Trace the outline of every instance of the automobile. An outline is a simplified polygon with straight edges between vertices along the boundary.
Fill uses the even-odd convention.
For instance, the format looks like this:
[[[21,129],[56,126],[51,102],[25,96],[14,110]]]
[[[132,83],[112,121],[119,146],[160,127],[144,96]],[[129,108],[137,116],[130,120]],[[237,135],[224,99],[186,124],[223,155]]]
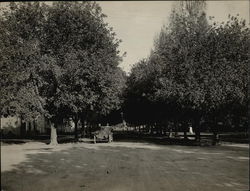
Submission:
[[[111,127],[107,126],[103,126],[100,128],[101,129],[93,132],[94,142],[95,144],[98,140],[98,142],[113,142],[113,131],[112,133],[113,129]]]

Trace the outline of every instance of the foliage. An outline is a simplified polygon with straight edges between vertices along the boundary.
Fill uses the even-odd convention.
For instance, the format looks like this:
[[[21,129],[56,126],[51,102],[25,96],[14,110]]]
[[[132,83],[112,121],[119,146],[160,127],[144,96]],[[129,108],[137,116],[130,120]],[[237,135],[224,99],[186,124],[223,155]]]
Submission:
[[[151,113],[153,120],[157,122],[157,118],[153,117],[155,113],[161,117],[161,121],[167,117],[171,120],[193,120],[200,121],[202,117],[212,117],[217,116],[224,119],[229,114],[242,115],[246,115],[247,91],[247,64],[249,61],[249,30],[244,20],[239,20],[238,17],[229,16],[228,22],[219,24],[217,23],[209,24],[204,11],[191,11],[186,14],[184,8],[184,13],[173,10],[170,19],[170,24],[162,28],[149,58],[141,62],[134,67],[128,80],[129,86],[127,92],[130,92],[127,102],[131,107],[129,111],[131,111],[136,100],[144,106],[142,110],[144,117],[149,117],[145,114],[145,110]],[[152,109],[152,105],[158,106],[159,110]],[[142,101],[143,99],[147,100],[146,105]],[[142,93],[145,95],[144,99]]]
[[[38,3],[30,4],[32,3],[19,3],[21,4],[10,3],[9,10],[5,10],[0,18],[0,47],[1,51],[0,60],[1,90],[1,114],[19,114],[25,119],[30,120],[37,117],[40,114],[45,113],[43,108],[44,104],[44,101],[38,93],[37,81],[35,79],[35,72],[38,65],[38,59],[40,55],[39,44],[39,40],[41,24],[44,20],[42,13],[42,10]]]
[[[56,65],[60,67],[61,71],[58,81],[57,91],[54,100],[56,108],[63,109],[64,112],[68,110],[68,115],[78,118],[78,115],[84,115],[88,112],[94,111],[96,113],[106,114],[119,106],[119,100],[118,96],[121,84],[117,84],[116,78],[119,74],[119,70],[117,67],[121,58],[117,49],[120,41],[115,38],[115,35],[103,20],[104,16],[101,12],[101,9],[98,4],[89,2],[82,2],[63,3],[55,3],[50,7],[46,25],[43,49],[44,53],[49,50],[48,54],[56,59]]]
[[[80,115],[86,115],[89,111],[106,115],[112,110],[121,107],[120,96],[124,84],[125,77],[117,66],[122,59],[119,54],[118,47],[121,41],[115,38],[115,34],[102,19],[106,16],[102,14],[100,6],[93,2],[55,2],[51,5],[37,2],[22,2],[20,3],[10,3],[9,9],[5,10],[1,18],[1,29],[0,33],[1,43],[1,78],[4,79],[1,83],[1,95],[3,95],[3,99],[1,99],[1,111],[4,113],[11,111],[16,114],[21,114],[26,120],[30,120],[29,116],[35,117],[39,115],[44,115],[53,120],[62,120],[62,118],[74,117],[79,118]]]

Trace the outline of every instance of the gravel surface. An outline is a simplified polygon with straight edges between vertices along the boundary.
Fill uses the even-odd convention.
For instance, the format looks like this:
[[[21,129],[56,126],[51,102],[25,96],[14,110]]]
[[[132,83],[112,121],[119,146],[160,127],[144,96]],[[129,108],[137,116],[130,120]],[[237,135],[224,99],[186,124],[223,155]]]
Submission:
[[[23,144],[1,145],[1,176],[2,190],[7,191],[70,191],[96,190],[105,191],[155,191],[159,190],[176,191],[248,191],[249,171],[248,165],[249,163],[248,147],[239,144],[233,145],[224,145],[213,147],[162,145],[147,143],[118,142],[93,144],[85,143],[75,143],[61,144],[55,147],[52,147],[43,143],[35,142],[31,142]]]

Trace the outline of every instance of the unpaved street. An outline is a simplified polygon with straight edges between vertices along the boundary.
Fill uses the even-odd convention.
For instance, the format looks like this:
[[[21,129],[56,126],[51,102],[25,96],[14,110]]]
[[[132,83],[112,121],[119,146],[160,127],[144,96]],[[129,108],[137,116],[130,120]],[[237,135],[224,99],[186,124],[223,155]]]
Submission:
[[[36,142],[17,145],[1,145],[1,174],[2,190],[7,191],[52,191],[57,190],[64,191],[94,191],[98,190],[105,191],[155,191],[159,190],[178,191],[241,191],[248,191],[248,148],[245,146],[240,147],[235,145],[212,147],[200,147],[163,145],[159,145],[144,143],[136,143],[116,142],[108,144],[102,143],[97,144],[79,143],[61,144],[54,148],[42,143],[34,143]]]

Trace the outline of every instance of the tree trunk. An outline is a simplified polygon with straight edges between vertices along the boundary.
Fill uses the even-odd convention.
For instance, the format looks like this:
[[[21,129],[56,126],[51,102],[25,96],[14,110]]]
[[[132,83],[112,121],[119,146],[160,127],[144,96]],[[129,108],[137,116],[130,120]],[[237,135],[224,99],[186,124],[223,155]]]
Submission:
[[[187,140],[188,139],[187,134],[187,128],[189,127],[186,126],[185,125],[183,130],[184,132],[184,139]]]
[[[155,124],[157,131],[157,135],[160,136],[161,134],[161,129],[159,124]]]
[[[213,141],[212,139],[212,145],[214,145],[214,146],[218,144],[219,140],[218,131],[218,124],[216,118],[214,120],[213,130],[212,128],[213,134],[213,139],[212,137]]]
[[[85,138],[86,135],[85,130],[86,132],[86,127],[87,121],[86,120],[82,120],[82,138]]]
[[[165,128],[167,128],[166,125],[167,124],[164,124],[163,129],[163,135],[166,136],[167,129]]]
[[[150,125],[150,134],[153,135],[154,131],[153,125]]]
[[[57,133],[56,129],[54,125],[54,123],[51,123],[50,127],[51,125],[51,136],[50,145],[53,145],[54,146],[58,144],[57,139]]]
[[[35,120],[33,120],[33,126],[34,134],[36,137],[37,133],[37,125]]]
[[[31,122],[29,120],[28,125],[28,129],[30,135],[31,133]]]
[[[173,137],[172,130],[172,125],[170,125],[169,128],[169,138],[172,138]]]
[[[219,134],[218,136],[217,132],[213,132],[213,138],[212,145],[215,145],[213,146],[218,145],[219,141]]]
[[[195,131],[195,140],[198,142],[200,142],[200,129],[199,124],[200,120],[199,119],[195,119],[194,123]]]
[[[74,121],[75,125],[75,140],[78,141],[78,118],[76,117]]]
[[[177,137],[178,137],[178,123],[176,121],[174,124],[174,131],[175,129],[174,136]]]
[[[88,135],[91,139],[92,126],[92,124],[90,124],[89,127],[89,133],[88,131],[89,135]]]
[[[21,121],[20,134],[22,138],[25,136],[26,132],[26,124],[24,120],[23,121],[23,117],[21,117]]]

